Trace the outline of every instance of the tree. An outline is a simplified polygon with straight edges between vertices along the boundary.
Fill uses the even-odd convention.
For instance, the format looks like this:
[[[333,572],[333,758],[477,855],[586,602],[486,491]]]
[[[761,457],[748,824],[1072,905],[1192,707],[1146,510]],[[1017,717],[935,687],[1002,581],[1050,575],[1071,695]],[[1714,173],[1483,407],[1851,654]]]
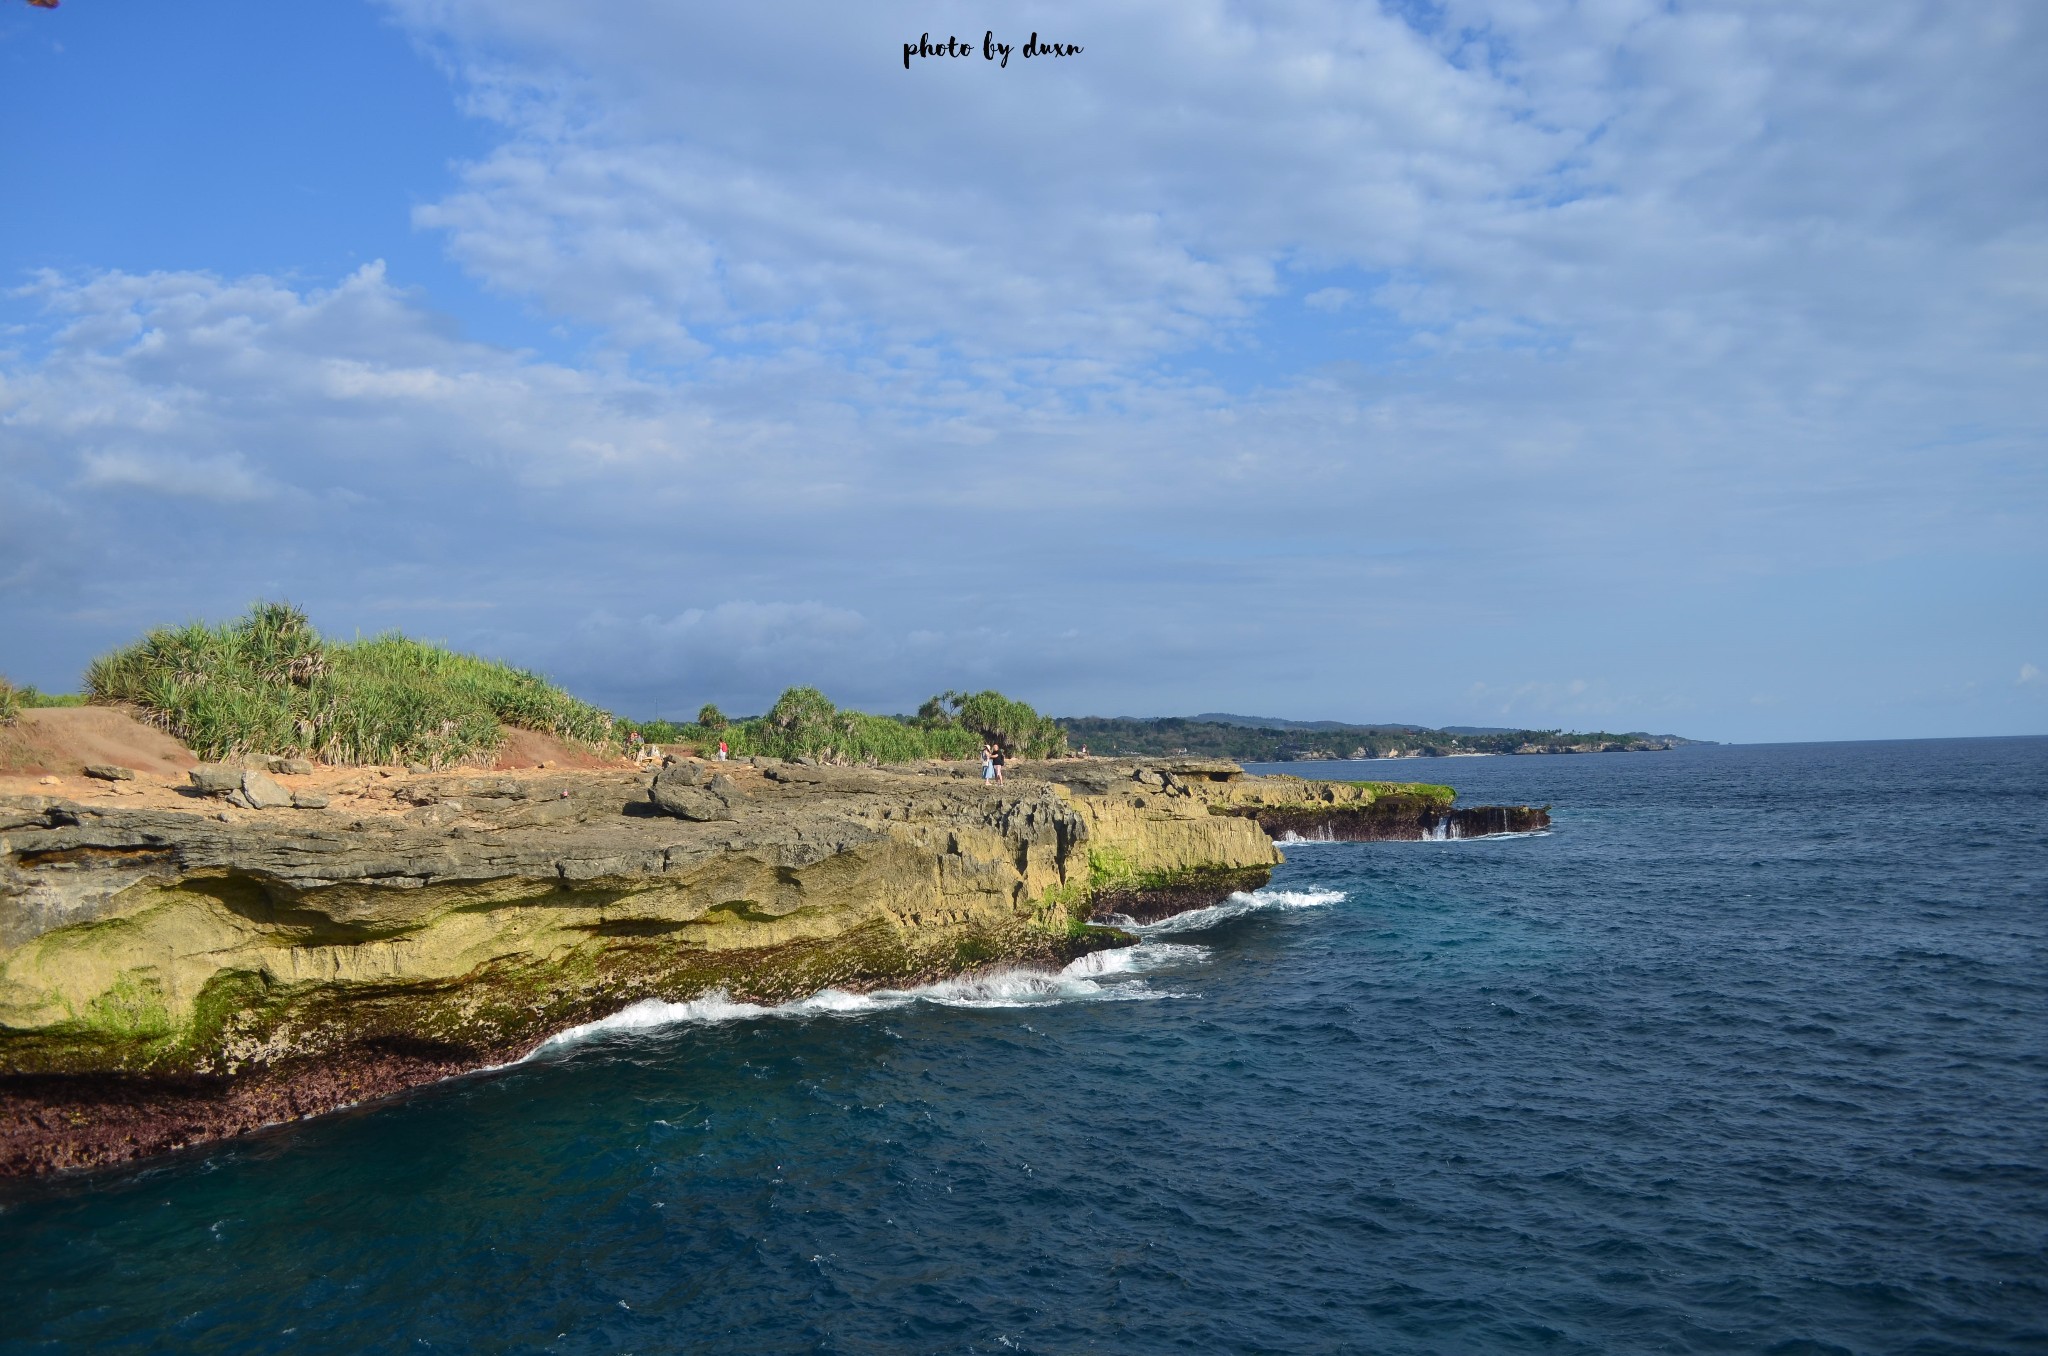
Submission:
[[[702,706],[697,714],[696,723],[708,730],[723,730],[731,723],[718,706],[712,703],[707,703]]]
[[[787,732],[825,723],[835,714],[836,707],[821,691],[813,687],[803,686],[786,689],[764,718],[773,728]]]
[[[1050,718],[1041,715],[1026,703],[1010,699],[993,689],[971,694],[948,691],[927,701],[918,711],[919,722],[929,728],[956,725],[1026,757],[1052,757],[1067,752],[1067,733]]]

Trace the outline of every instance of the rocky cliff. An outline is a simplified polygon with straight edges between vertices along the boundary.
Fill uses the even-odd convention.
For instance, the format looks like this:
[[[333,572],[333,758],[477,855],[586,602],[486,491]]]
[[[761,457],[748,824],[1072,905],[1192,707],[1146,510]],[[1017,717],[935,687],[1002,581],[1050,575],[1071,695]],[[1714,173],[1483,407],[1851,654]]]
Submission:
[[[1286,778],[1245,778],[1233,764],[1078,761],[1016,766],[1011,782],[989,788],[957,766],[880,771],[779,764],[517,777],[367,775],[329,804],[202,772],[177,807],[21,797],[0,801],[0,1171],[19,1174],[113,1161],[250,1129],[520,1056],[547,1035],[650,996],[679,1001],[712,991],[769,1003],[833,987],[901,986],[996,965],[1052,965],[1129,937],[1092,923],[1119,915],[1153,918],[1262,884],[1278,859],[1265,815],[1367,808],[1389,796]]]

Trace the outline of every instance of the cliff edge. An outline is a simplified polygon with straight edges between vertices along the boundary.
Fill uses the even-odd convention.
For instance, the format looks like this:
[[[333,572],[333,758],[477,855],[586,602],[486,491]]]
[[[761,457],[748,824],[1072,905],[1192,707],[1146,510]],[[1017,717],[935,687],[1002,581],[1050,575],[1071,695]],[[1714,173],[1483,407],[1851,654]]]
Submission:
[[[402,774],[379,768],[295,797],[289,777],[200,768],[186,789],[110,787],[94,797],[0,796],[0,1173],[27,1174],[120,1161],[321,1111],[521,1056],[546,1036],[650,996],[678,1002],[713,991],[767,1004],[837,988],[899,987],[998,965],[1058,965],[1085,951],[1130,942],[1101,919],[1159,917],[1262,884],[1280,858],[1263,815],[1370,816],[1373,803],[1413,808],[1400,792],[1245,775],[1228,762],[1070,760],[1014,765],[1010,782],[987,787],[963,765],[857,769],[762,761],[758,764],[675,764],[655,773]]]

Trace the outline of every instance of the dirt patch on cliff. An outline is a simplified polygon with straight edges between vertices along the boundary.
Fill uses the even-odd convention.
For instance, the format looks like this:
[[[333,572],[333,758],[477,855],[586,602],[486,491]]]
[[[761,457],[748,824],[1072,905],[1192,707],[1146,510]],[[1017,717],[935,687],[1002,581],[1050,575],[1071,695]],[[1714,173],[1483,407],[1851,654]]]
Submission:
[[[544,763],[556,768],[615,769],[626,764],[626,760],[593,753],[588,749],[538,732],[506,726],[505,737],[492,766],[496,771],[538,767]]]
[[[0,727],[0,773],[15,775],[43,775],[77,776],[87,764],[112,764],[155,775],[180,778],[201,760],[172,736],[142,721],[126,708],[107,706],[28,709],[10,726]]]
[[[187,772],[203,761],[175,738],[139,719],[129,708],[114,706],[29,709],[13,725],[0,727],[0,794],[41,794],[87,804],[121,804],[134,808],[197,809],[187,790]],[[527,730],[509,728],[492,770],[543,777],[562,772],[616,772],[632,765],[623,757],[608,757],[577,744]],[[409,777],[397,767],[340,767],[318,764],[311,774],[276,776],[289,790],[330,794],[335,809],[368,814],[403,812],[413,805],[362,795],[363,791]],[[83,768],[94,763],[125,767],[137,774],[133,781],[109,782],[84,777]],[[482,770],[472,766],[446,769],[432,776],[452,780],[474,777]],[[293,810],[268,812],[290,816]]]
[[[33,709],[22,712],[14,724],[0,727],[0,775],[77,777],[88,763],[124,766],[143,774],[180,780],[202,760],[174,737],[140,719],[129,707],[95,706]],[[492,766],[498,770],[538,767],[544,763],[554,768],[617,769],[625,760],[596,753],[583,746],[529,730],[507,727],[504,741]]]

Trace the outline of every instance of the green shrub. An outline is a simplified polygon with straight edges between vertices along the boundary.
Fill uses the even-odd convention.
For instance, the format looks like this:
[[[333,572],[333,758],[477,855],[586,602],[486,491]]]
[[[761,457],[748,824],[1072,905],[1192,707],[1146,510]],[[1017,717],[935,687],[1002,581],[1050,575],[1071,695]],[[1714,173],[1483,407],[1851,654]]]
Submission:
[[[666,720],[622,722],[617,728],[624,735],[639,733],[648,744],[665,745],[692,742],[702,737],[704,732],[701,726],[678,723]]]
[[[651,742],[693,744],[709,751],[723,739],[733,756],[812,757],[824,762],[898,764],[931,758],[960,759],[978,755],[983,736],[959,724],[936,726],[902,717],[881,716],[838,707],[817,688],[805,686],[787,689],[765,715],[749,719],[727,719],[713,707],[706,708],[722,722],[714,725],[700,716],[698,724],[678,725],[663,721],[638,722],[632,726]]]
[[[733,756],[812,757],[824,762],[890,764],[936,758],[954,760],[978,757],[984,743],[994,739],[1021,757],[1050,757],[1066,753],[1065,730],[1027,705],[990,690],[972,695],[948,692],[925,703],[916,717],[883,716],[839,708],[815,686],[787,688],[763,717],[731,719],[708,703],[692,725],[661,721],[634,722],[620,728],[637,731],[651,743],[695,745],[709,752],[723,739]]]
[[[787,689],[764,717],[738,722],[716,731],[701,731],[708,747],[723,737],[735,756],[814,757],[821,761],[856,763],[900,763],[935,757],[958,758],[971,756],[979,747],[973,736],[963,730],[935,731],[898,719],[838,708],[817,688],[799,687]]]
[[[84,706],[88,699],[82,694],[45,694],[32,685],[16,686],[0,675],[0,725],[6,725],[14,722],[20,711],[31,709]]]
[[[241,620],[215,628],[199,623],[155,629],[134,645],[104,656],[88,669],[87,690],[96,701],[130,701],[206,759],[221,759],[248,753],[300,754],[338,765],[419,761],[438,766],[486,760],[502,742],[501,722],[589,744],[612,742],[612,716],[576,699],[536,674],[408,639],[396,633],[341,644],[323,641],[300,610],[285,603],[259,603]]]
[[[972,733],[979,741],[996,743],[1024,757],[1044,758],[1064,755],[1068,750],[1066,730],[1049,717],[1042,716],[1027,704],[1010,699],[992,689],[967,695],[950,691],[931,698],[919,708],[918,723],[928,730],[963,729]]]

